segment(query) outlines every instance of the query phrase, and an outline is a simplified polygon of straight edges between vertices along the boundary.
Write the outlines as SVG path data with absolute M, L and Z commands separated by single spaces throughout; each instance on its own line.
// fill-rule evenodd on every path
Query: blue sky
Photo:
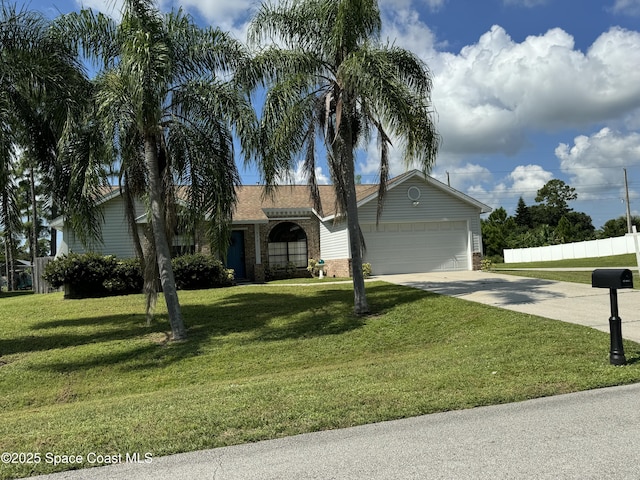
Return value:
M 429 65 L 435 83 L 432 94 L 438 129 L 444 141 L 432 175 L 458 189 L 495 208 L 502 206 L 512 214 L 521 195 L 528 205 L 534 204 L 535 192 L 552 178 L 559 178 L 576 189 L 579 198 L 570 206 L 591 216 L 595 227 L 626 212 L 623 168 L 627 169 L 631 211 L 640 216 L 640 0 L 379 0 L 383 16 L 383 37 L 417 54 Z M 187 0 L 180 2 L 162 0 L 159 4 L 163 11 L 181 5 L 201 24 L 219 26 L 244 41 L 248 18 L 258 2 L 254 0 Z M 120 0 L 55 0 L 51 1 L 33 0 L 27 5 L 50 16 L 78 9 L 83 5 L 109 13 L 119 12 Z M 360 153 L 357 170 L 365 182 L 377 182 L 378 153 L 374 142 Z M 241 168 L 243 183 L 254 184 L 261 179 L 255 170 Z M 392 152 L 392 174 L 400 174 L 406 169 Z M 319 178 L 327 178 L 328 172 L 320 166 Z

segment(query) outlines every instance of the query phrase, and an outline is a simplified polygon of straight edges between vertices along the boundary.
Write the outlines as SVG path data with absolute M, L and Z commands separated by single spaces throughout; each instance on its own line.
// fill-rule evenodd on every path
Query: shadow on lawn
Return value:
M 271 289 L 263 294 L 256 290 L 244 291 L 240 287 L 217 303 L 203 304 L 182 304 L 182 311 L 189 337 L 185 342 L 168 343 L 169 327 L 167 314 L 157 315 L 151 326 L 147 326 L 144 314 L 112 315 L 40 322 L 32 328 L 33 334 L 10 339 L 0 339 L 0 354 L 24 353 L 110 342 L 132 340 L 131 348 L 116 346 L 106 354 L 103 349 L 88 359 L 66 361 L 46 366 L 56 371 L 66 371 L 100 366 L 126 364 L 126 368 L 150 368 L 199 355 L 203 345 L 214 346 L 216 342 L 222 344 L 228 335 L 243 333 L 247 342 L 266 342 L 310 338 L 327 335 L 337 335 L 360 328 L 371 317 L 360 317 L 353 314 L 353 290 L 328 288 L 309 290 L 300 296 L 289 286 L 276 293 Z M 414 301 L 431 294 L 386 284 L 374 284 L 366 287 L 374 316 L 400 304 Z
M 24 290 L 22 291 L 4 291 L 0 292 L 0 299 L 4 298 L 8 298 L 12 297 L 21 296 L 33 295 L 35 293 L 31 290 Z
M 515 278 L 507 280 L 499 277 L 489 278 L 484 279 L 455 281 L 441 281 L 430 279 L 401 282 L 403 285 L 453 297 L 460 297 L 479 292 L 487 292 L 494 296 L 497 304 L 504 305 L 530 303 L 543 299 L 563 298 L 564 296 L 551 288 L 558 282 L 534 278 Z

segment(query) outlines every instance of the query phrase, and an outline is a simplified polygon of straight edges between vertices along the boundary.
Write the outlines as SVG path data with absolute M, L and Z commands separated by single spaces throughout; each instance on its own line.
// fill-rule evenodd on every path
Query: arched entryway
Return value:
M 268 241 L 269 266 L 284 266 L 292 264 L 300 268 L 306 268 L 308 263 L 307 250 L 307 236 L 303 228 L 295 222 L 282 222 L 273 227 L 269 234 Z

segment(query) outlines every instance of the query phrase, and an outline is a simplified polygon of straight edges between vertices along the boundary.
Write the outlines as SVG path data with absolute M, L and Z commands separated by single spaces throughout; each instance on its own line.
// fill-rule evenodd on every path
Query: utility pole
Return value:
M 627 231 L 628 233 L 632 233 L 632 228 L 630 208 L 629 193 L 628 187 L 627 172 L 626 168 L 623 168 L 624 174 L 624 178 L 626 197 L 626 208 L 627 228 L 628 226 Z

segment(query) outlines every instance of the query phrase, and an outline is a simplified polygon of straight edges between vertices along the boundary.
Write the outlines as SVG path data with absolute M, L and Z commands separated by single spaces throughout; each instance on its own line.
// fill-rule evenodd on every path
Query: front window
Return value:
M 275 226 L 271 231 L 269 235 L 268 251 L 269 253 L 269 264 L 273 266 L 279 265 L 283 267 L 292 262 L 296 267 L 303 268 L 307 266 L 307 237 L 303 229 L 298 224 L 291 222 L 284 222 Z

